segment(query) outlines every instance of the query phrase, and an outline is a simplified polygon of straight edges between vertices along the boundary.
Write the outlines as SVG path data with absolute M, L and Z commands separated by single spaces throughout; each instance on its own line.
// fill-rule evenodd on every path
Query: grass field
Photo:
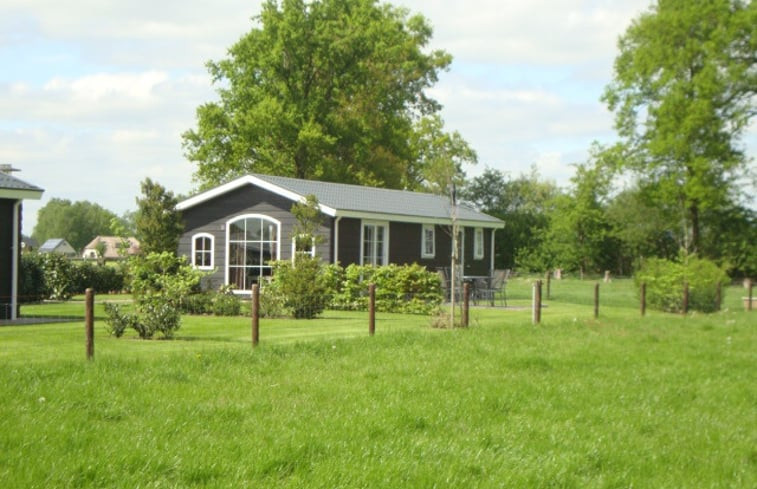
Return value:
M 400 488 L 404 487 L 667 488 L 753 488 L 757 480 L 757 312 L 745 313 L 739 303 L 742 290 L 729 289 L 722 313 L 681 316 L 650 312 L 642 319 L 631 283 L 623 280 L 601 285 L 600 318 L 593 320 L 593 282 L 552 281 L 552 293 L 539 326 L 532 326 L 528 309 L 473 309 L 471 329 L 433 330 L 427 317 L 378 314 L 376 337 L 368 337 L 365 313 L 331 312 L 314 321 L 262 320 L 260 347 L 250 348 L 250 320 L 243 318 L 186 317 L 174 341 L 108 338 L 98 310 L 95 362 L 85 361 L 82 322 L 0 327 L 0 487 L 214 487 Z M 514 279 L 509 283 L 508 305 L 527 306 L 530 301 L 530 279 Z M 80 315 L 82 303 L 30 306 L 29 314 Z

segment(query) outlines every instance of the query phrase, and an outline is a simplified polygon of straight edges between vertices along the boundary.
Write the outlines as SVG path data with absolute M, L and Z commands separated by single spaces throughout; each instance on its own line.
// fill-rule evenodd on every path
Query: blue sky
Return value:
M 253 26 L 250 19 L 259 11 L 260 1 L 133 0 L 128 2 L 85 0 L 4 0 L 0 5 L 0 109 L 0 163 L 8 163 L 23 170 L 16 176 L 46 189 L 42 201 L 25 203 L 24 232 L 30 234 L 36 221 L 36 211 L 52 197 L 93 201 L 119 214 L 134 208 L 140 180 L 150 177 L 177 193 L 190 193 L 194 168 L 182 155 L 180 133 L 195 126 L 195 107 L 216 98 L 204 62 L 223 58 L 228 47 Z M 617 38 L 640 12 L 649 6 L 649 0 L 581 0 L 551 1 L 468 0 L 460 1 L 400 0 L 393 2 L 427 17 L 435 29 L 431 49 L 443 48 L 454 56 L 453 64 L 430 93 L 445 106 L 442 112 L 448 130 L 458 130 L 478 152 L 479 164 L 466 170 L 473 177 L 488 167 L 509 171 L 514 177 L 535 165 L 542 175 L 564 185 L 572 174 L 571 163 L 583 161 L 592 141 L 613 142 L 612 116 L 598 100 L 611 76 Z

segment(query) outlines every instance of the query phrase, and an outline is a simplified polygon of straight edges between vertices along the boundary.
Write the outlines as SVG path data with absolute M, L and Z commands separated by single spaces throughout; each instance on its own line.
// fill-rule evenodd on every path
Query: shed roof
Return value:
M 295 201 L 302 201 L 308 195 L 313 195 L 317 198 L 323 212 L 328 215 L 350 217 L 396 220 L 412 222 L 446 223 L 451 222 L 452 211 L 448 197 L 426 193 L 354 185 L 258 174 L 250 174 L 189 198 L 179 203 L 178 210 L 187 209 L 245 185 L 253 185 L 261 187 Z M 471 224 L 487 227 L 501 227 L 505 224 L 501 220 L 478 211 L 464 204 L 458 204 L 457 209 L 457 219 L 464 224 Z

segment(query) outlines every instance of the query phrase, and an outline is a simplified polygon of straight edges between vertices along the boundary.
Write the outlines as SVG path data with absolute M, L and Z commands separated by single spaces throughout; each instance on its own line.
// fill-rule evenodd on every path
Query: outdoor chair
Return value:
M 499 299 L 503 306 L 507 306 L 506 299 L 506 284 L 509 274 L 509 270 L 494 270 L 491 276 L 488 280 L 484 280 L 480 287 L 476 283 L 476 300 L 484 300 L 489 302 L 491 306 L 495 306 L 495 300 Z

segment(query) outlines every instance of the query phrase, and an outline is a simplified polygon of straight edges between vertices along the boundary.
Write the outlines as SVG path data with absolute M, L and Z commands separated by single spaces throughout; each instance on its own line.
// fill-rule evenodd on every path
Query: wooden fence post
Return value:
M 596 282 L 594 288 L 594 318 L 597 319 L 599 314 L 599 292 L 600 286 L 599 282 Z
M 645 316 L 646 308 L 646 283 L 642 281 L 641 285 L 640 298 L 640 302 L 641 316 Z
M 551 274 L 549 270 L 548 270 L 545 275 L 546 287 L 546 299 L 549 300 L 551 299 Z
M 532 315 L 532 320 L 533 324 L 539 324 L 541 320 L 541 306 L 542 284 L 541 280 L 537 280 L 533 286 L 533 292 Z
M 375 284 L 371 283 L 368 287 L 369 295 L 369 335 L 374 337 L 375 331 Z
M 87 288 L 85 292 L 85 322 L 86 344 L 86 356 L 88 360 L 93 360 L 94 352 L 94 290 L 91 288 Z
M 689 285 L 688 281 L 685 281 L 683 285 L 683 301 L 682 310 L 683 308 L 682 314 L 686 315 L 688 311 L 689 299 Z
M 750 278 L 748 281 L 747 307 L 747 311 L 752 311 L 753 307 L 752 305 L 753 297 L 753 282 Z
M 258 346 L 259 342 L 259 284 L 253 284 L 252 289 L 251 303 L 252 329 L 251 333 L 252 335 L 252 347 L 254 348 Z
M 469 327 L 469 311 L 470 289 L 470 283 L 466 281 L 463 285 L 463 304 L 462 323 L 462 327 Z
M 715 308 L 716 312 L 721 310 L 722 300 L 722 282 L 718 281 L 716 289 L 716 301 Z

